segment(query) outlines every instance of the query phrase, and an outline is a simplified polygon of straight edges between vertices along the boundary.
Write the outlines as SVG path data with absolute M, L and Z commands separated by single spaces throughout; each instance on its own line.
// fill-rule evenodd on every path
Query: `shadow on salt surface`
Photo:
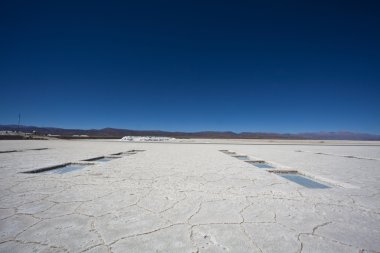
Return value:
M 325 185 L 305 176 L 300 174 L 297 172 L 279 172 L 274 171 L 271 173 L 274 173 L 288 180 L 303 186 L 307 188 L 317 189 L 321 189 L 332 188 L 329 186 Z

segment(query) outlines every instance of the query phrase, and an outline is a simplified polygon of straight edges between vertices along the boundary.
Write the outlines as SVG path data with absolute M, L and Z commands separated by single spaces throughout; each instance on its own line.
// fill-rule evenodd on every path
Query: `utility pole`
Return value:
M 21 113 L 19 113 L 18 118 L 18 126 L 17 130 L 18 128 L 17 132 L 19 132 L 20 126 L 21 117 Z

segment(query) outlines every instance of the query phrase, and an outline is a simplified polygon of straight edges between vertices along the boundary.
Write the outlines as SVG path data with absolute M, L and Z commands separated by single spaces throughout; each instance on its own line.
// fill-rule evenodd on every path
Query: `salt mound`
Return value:
M 148 136 L 126 136 L 122 138 L 121 137 L 120 141 L 125 141 L 142 142 L 161 142 L 174 141 L 175 139 L 176 138 L 166 137 Z

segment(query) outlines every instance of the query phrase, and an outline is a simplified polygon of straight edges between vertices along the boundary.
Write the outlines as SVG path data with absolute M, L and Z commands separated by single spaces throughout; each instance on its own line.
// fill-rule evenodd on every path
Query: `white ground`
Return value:
M 24 151 L 0 154 L 0 252 L 302 252 L 380 252 L 380 143 L 357 143 L 354 147 L 351 142 L 292 142 L 260 141 L 252 142 L 219 140 L 217 144 L 195 144 L 199 142 L 214 142 L 210 140 L 190 140 L 185 143 L 129 143 L 113 141 L 0 141 L 0 151 L 17 149 Z M 327 189 L 308 189 L 218 151 L 226 149 L 270 162 L 278 169 L 292 169 L 329 183 L 334 187 Z M 97 163 L 82 170 L 64 174 L 24 174 L 20 172 L 131 150 L 142 149 L 146 151 L 104 163 Z M 33 148 L 49 148 L 46 150 L 27 150 Z

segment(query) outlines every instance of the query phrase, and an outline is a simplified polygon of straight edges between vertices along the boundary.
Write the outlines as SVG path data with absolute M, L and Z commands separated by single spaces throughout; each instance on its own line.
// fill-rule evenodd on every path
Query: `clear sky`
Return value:
M 380 1 L 374 1 L 177 1 L 15 1 L 0 2 L 0 124 L 16 124 L 18 112 L 22 114 L 22 124 L 71 128 L 101 128 L 106 127 L 189 131 L 212 130 L 286 132 L 333 131 L 354 131 L 380 134 Z

